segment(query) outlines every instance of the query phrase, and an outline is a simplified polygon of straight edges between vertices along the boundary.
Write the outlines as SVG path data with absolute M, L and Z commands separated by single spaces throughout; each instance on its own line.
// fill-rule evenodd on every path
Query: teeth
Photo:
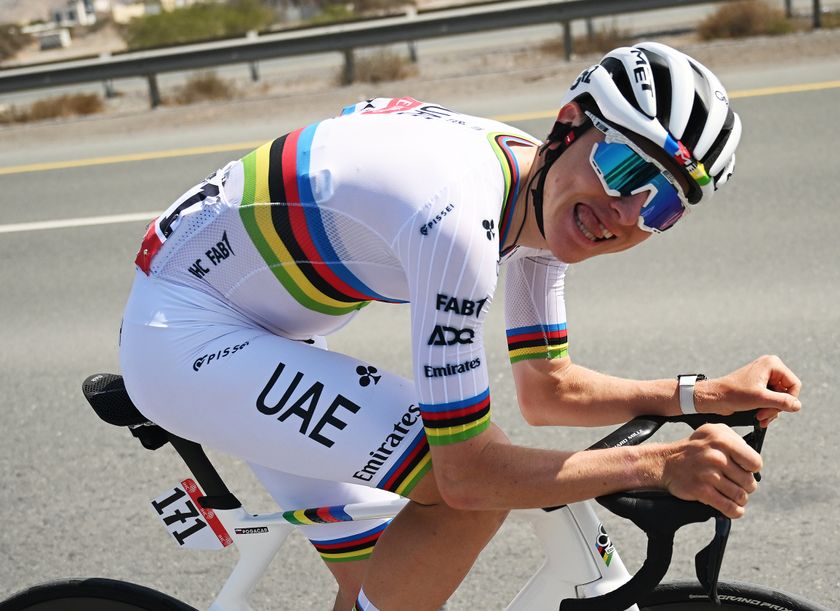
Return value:
M 582 233 L 591 241 L 595 242 L 598 239 L 592 233 L 588 231 L 577 216 L 575 214 L 575 221 L 577 226 Z
M 599 227 L 601 236 L 597 236 L 590 232 L 583 224 L 578 215 L 578 210 L 575 208 L 574 217 L 577 226 L 587 239 L 594 242 L 615 237 L 603 224 L 599 222 Z

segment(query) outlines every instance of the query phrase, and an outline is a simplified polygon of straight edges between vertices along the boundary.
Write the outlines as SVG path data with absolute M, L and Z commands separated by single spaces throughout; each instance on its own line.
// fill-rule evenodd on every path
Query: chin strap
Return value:
M 532 180 L 537 179 L 536 187 L 531 190 L 537 225 L 541 235 L 545 237 L 543 213 L 543 190 L 548 171 L 553 164 L 570 145 L 593 126 L 592 121 L 588 119 L 578 127 L 558 122 L 554 126 L 547 140 L 547 144 L 543 145 L 544 163 Z M 555 148 L 549 148 L 549 144 L 556 144 Z

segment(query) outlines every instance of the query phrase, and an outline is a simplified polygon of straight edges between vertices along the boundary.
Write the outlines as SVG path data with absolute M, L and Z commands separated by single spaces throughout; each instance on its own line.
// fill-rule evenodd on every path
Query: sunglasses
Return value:
M 598 121 L 594 126 L 605 134 L 605 140 L 595 144 L 590 155 L 590 163 L 608 195 L 619 197 L 628 197 L 645 191 L 649 193 L 641 209 L 637 225 L 645 231 L 659 233 L 672 227 L 688 210 L 688 202 L 675 177 L 657 161 L 644 153 L 634 143 L 619 132 Z

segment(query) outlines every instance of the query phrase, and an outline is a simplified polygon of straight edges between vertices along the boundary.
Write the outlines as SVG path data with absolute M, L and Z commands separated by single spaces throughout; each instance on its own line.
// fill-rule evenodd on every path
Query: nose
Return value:
M 619 223 L 626 226 L 632 226 L 636 224 L 641 213 L 642 208 L 649 195 L 648 191 L 643 191 L 634 195 L 622 197 L 611 197 L 610 207 L 615 213 Z

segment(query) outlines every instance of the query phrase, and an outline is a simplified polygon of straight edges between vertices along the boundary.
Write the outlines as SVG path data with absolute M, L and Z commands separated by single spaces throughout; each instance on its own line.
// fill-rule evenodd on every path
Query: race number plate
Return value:
M 168 490 L 151 502 L 152 508 L 170 534 L 181 547 L 189 549 L 201 549 L 206 550 L 221 549 L 231 544 L 232 540 L 213 510 L 203 508 L 197 501 L 204 494 L 193 479 L 186 479 L 176 486 Z

